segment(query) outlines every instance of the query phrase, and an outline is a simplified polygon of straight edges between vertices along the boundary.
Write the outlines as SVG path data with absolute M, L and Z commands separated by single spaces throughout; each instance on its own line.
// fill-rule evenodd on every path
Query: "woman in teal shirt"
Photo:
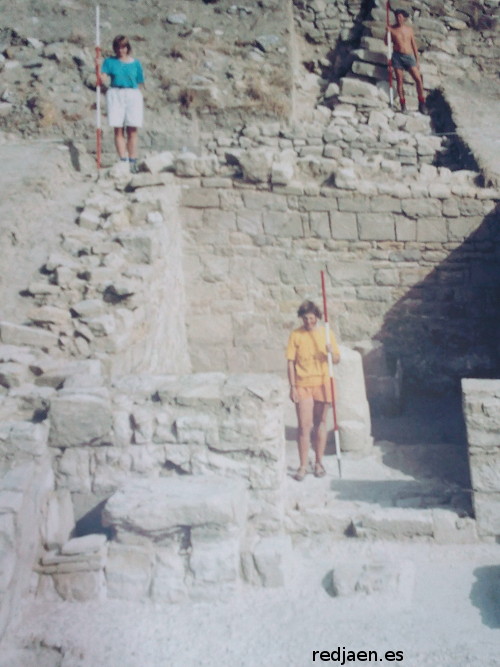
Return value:
M 141 89 L 144 83 L 144 76 L 142 67 L 140 62 L 131 56 L 131 46 L 127 37 L 119 34 L 113 41 L 113 50 L 116 57 L 106 58 L 102 64 L 101 73 L 107 75 L 110 79 L 110 86 L 106 95 L 108 118 L 109 125 L 114 128 L 115 146 L 121 161 L 129 161 L 132 173 L 136 171 L 138 139 L 138 128 L 142 127 L 143 121 L 143 99 Z M 98 59 L 97 64 L 101 65 Z

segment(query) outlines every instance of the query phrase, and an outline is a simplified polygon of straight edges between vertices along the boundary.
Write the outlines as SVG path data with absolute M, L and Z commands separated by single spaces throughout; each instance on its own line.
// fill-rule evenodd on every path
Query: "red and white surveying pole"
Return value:
M 101 165 L 102 141 L 101 116 L 101 86 L 102 84 L 100 66 L 99 62 L 101 57 L 100 36 L 100 8 L 97 4 L 95 17 L 96 27 L 96 44 L 95 48 L 96 62 L 96 160 L 97 168 L 100 169 Z
M 323 301 L 323 305 L 325 324 L 325 340 L 327 347 L 327 352 L 329 375 L 330 380 L 331 400 L 333 415 L 334 432 L 335 450 L 340 478 L 342 478 L 342 463 L 339 436 L 339 430 L 336 411 L 333 365 L 332 355 L 329 350 L 330 342 L 330 330 L 328 316 L 326 292 L 324 271 L 321 271 L 321 278 Z
M 387 57 L 388 79 L 389 89 L 390 107 L 392 108 L 394 105 L 393 80 L 393 74 L 392 57 L 393 51 L 392 38 L 391 34 L 389 30 L 390 22 L 390 4 L 389 0 L 387 0 L 386 5 L 386 36 L 387 48 L 386 53 Z

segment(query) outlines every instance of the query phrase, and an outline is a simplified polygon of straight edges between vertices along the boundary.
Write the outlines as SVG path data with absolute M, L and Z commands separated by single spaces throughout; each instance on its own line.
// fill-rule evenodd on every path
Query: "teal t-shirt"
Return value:
M 107 74 L 111 79 L 111 87 L 124 88 L 138 88 L 139 84 L 144 83 L 144 76 L 142 67 L 139 61 L 135 59 L 129 63 L 121 62 L 117 57 L 111 57 L 104 60 L 102 67 L 102 73 Z

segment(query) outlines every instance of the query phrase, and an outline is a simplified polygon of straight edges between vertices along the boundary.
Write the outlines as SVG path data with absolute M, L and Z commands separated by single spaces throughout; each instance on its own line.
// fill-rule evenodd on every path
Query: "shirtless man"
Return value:
M 426 113 L 425 100 L 425 96 L 422 79 L 419 67 L 419 53 L 417 47 L 413 30 L 410 26 L 406 25 L 406 21 L 409 15 L 405 10 L 399 9 L 394 11 L 396 20 L 396 24 L 392 26 L 387 26 L 387 33 L 385 39 L 386 44 L 390 33 L 392 39 L 393 45 L 392 65 L 395 71 L 397 84 L 397 88 L 402 112 L 406 112 L 406 103 L 403 84 L 404 70 L 408 71 L 416 83 L 417 92 L 419 104 L 418 108 L 420 113 Z

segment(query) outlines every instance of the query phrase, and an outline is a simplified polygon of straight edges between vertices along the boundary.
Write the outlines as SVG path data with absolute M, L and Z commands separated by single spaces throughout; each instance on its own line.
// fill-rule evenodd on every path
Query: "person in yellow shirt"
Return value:
M 315 455 L 314 475 L 322 478 L 326 473 L 323 463 L 323 457 L 326 447 L 327 438 L 326 421 L 327 411 L 332 399 L 330 387 L 327 351 L 332 354 L 333 363 L 338 363 L 340 359 L 339 349 L 333 333 L 330 331 L 330 343 L 326 344 L 325 328 L 318 325 L 323 316 L 321 311 L 312 301 L 305 301 L 300 305 L 297 314 L 304 324 L 290 334 L 286 352 L 288 367 L 288 378 L 290 386 L 290 399 L 295 403 L 298 422 L 298 448 L 300 465 L 294 477 L 298 481 L 302 481 L 306 475 L 311 438 Z

